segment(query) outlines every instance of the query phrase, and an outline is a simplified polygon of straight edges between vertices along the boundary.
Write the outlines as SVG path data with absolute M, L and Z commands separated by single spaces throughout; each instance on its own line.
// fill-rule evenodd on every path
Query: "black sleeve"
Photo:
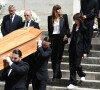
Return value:
M 6 67 L 6 68 L 2 70 L 0 76 L 0 80 L 2 81 L 6 80 L 8 73 L 7 74 L 8 67 Z
M 89 14 L 86 15 L 87 19 L 89 18 L 93 18 L 98 15 L 99 9 L 98 1 L 95 1 L 95 3 L 94 7 Z
M 70 31 L 69 27 L 68 18 L 67 14 L 64 15 L 65 27 L 65 35 L 67 35 L 67 37 L 70 37 Z
M 48 35 L 51 41 L 52 33 L 51 31 L 53 30 L 51 30 L 52 24 L 52 19 L 51 21 L 52 17 L 50 16 L 48 16 Z
M 40 24 L 36 23 L 35 28 L 40 29 L 39 25 Z
M 8 32 L 4 30 L 6 30 L 5 23 L 6 17 L 4 15 L 1 27 L 1 31 L 4 37 L 7 33 Z
M 23 74 L 27 73 L 29 71 L 29 67 L 28 63 L 24 62 L 23 61 L 23 65 L 19 66 L 13 63 L 10 67 L 12 68 L 10 69 L 13 69 L 16 73 Z
M 17 30 L 18 29 L 22 28 L 22 18 L 20 16 L 19 19 Z
M 87 38 L 88 34 L 87 33 L 88 29 L 87 28 L 83 26 L 83 32 L 82 30 L 83 38 L 83 54 L 87 53 L 86 54 L 88 53 L 88 42 Z
M 45 52 L 41 46 L 40 48 L 39 46 L 38 51 L 43 58 L 46 58 L 50 56 L 52 52 L 51 48 L 47 48 L 47 50 Z

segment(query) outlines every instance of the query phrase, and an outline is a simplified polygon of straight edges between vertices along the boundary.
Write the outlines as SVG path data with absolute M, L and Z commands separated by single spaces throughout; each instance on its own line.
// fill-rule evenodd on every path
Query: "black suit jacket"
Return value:
M 69 27 L 67 14 L 64 14 L 62 19 L 61 17 L 60 20 L 60 35 L 63 39 L 64 35 L 67 35 L 68 38 L 70 36 L 70 32 Z M 48 16 L 48 34 L 50 39 L 51 39 L 53 34 L 52 35 L 54 28 L 52 22 L 52 16 Z
M 51 48 L 49 46 L 47 49 L 43 49 L 41 46 L 40 48 L 38 48 L 36 53 L 35 54 L 35 59 L 33 61 L 33 66 L 32 64 L 33 68 L 33 77 L 36 76 L 38 80 L 47 80 L 49 78 L 48 75 L 48 60 L 52 52 Z
M 94 17 L 98 15 L 98 8 L 99 10 L 98 1 L 97 0 L 81 0 L 81 13 L 84 15 L 86 15 L 87 19 L 86 18 L 87 21 L 92 20 L 94 23 Z M 88 1 L 88 3 L 86 2 Z
M 39 24 L 35 22 L 32 20 L 31 21 L 30 26 L 33 26 L 35 28 L 40 29 Z M 25 23 L 26 22 L 22 22 L 21 27 L 24 27 Z
M 21 61 L 17 64 L 14 64 L 14 63 L 9 67 L 5 68 L 0 76 L 0 80 L 5 80 L 5 90 L 20 90 L 18 89 L 22 90 L 26 90 L 26 84 L 27 76 L 29 68 L 29 67 L 28 63 Z M 12 71 L 8 77 L 8 73 L 11 68 L 12 70 Z
M 100 0 L 98 0 L 99 4 L 99 11 L 100 9 Z
M 76 44 L 74 44 L 75 42 L 74 41 L 74 37 L 76 29 L 76 23 L 75 25 L 74 23 L 72 32 L 71 37 L 71 41 L 69 47 L 69 51 L 70 55 L 73 51 L 73 49 L 74 51 L 76 47 L 76 54 L 78 57 L 82 57 L 82 56 L 84 53 L 87 54 L 87 42 L 86 31 L 89 29 L 83 25 L 81 25 L 78 31 L 76 42 Z M 74 45 L 75 45 L 75 46 L 74 47 Z
M 10 20 L 10 15 L 7 15 L 3 17 L 2 26 L 1 27 L 1 31 L 3 35 L 4 36 L 15 30 L 19 29 L 22 21 L 22 18 L 20 16 L 16 15 L 15 16 L 12 24 Z
M 28 63 L 30 67 L 29 74 L 29 79 L 32 75 L 32 70 L 33 72 L 32 65 L 32 61 L 34 58 L 35 57 L 34 54 L 32 54 L 28 56 L 23 59 L 23 61 L 27 62 Z M 40 29 L 39 24 L 35 22 L 32 20 L 31 21 L 30 26 L 33 26 L 35 28 Z M 25 23 L 25 21 L 21 23 L 21 28 L 24 27 Z

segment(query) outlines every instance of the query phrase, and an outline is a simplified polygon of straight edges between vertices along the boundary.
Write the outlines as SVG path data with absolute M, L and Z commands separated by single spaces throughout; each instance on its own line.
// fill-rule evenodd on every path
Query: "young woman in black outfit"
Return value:
M 74 23 L 71 37 L 71 41 L 69 47 L 69 62 L 70 76 L 69 86 L 67 86 L 68 89 L 72 89 L 76 88 L 77 84 L 76 75 L 76 71 L 79 76 L 80 78 L 81 76 L 81 81 L 84 81 L 85 79 L 85 75 L 86 75 L 82 70 L 81 61 L 82 57 L 85 58 L 86 58 L 87 54 L 87 45 L 86 38 L 85 34 L 86 35 L 85 33 L 87 29 L 83 24 L 83 20 L 81 15 L 81 14 L 79 13 L 75 14 L 73 18 L 75 22 L 75 25 Z

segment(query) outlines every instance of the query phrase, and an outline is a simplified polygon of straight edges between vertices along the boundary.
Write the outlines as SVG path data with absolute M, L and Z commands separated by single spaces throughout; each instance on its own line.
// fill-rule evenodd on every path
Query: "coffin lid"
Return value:
M 16 30 L 9 34 L 0 39 L 0 54 L 5 53 L 5 52 L 10 50 L 18 46 L 31 40 L 35 38 L 37 37 L 35 36 L 39 36 L 42 32 L 42 30 L 37 29 L 33 27 L 26 27 Z

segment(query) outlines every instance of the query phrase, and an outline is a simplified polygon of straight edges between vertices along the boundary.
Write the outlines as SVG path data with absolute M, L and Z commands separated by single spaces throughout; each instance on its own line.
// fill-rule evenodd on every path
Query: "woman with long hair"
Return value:
M 56 79 L 60 79 L 62 76 L 61 70 L 60 69 L 62 57 L 64 49 L 65 43 L 68 43 L 68 37 L 70 36 L 70 32 L 69 27 L 67 14 L 62 14 L 61 10 L 61 6 L 59 5 L 55 5 L 54 7 L 53 5 L 52 14 L 51 16 L 48 16 L 48 34 L 51 41 L 52 54 L 51 57 L 52 64 L 53 74 L 53 81 L 56 81 Z
M 70 76 L 69 86 L 67 86 L 68 89 L 72 89 L 76 88 L 77 84 L 76 75 L 76 71 L 77 73 L 81 79 L 81 81 L 84 81 L 85 79 L 85 75 L 86 75 L 82 70 L 81 61 L 82 57 L 85 58 L 86 58 L 87 54 L 87 48 L 86 35 L 85 37 L 86 33 L 85 35 L 87 29 L 84 25 L 83 23 L 83 19 L 81 14 L 80 13 L 76 13 L 73 17 L 73 18 L 75 22 L 75 25 L 74 23 L 71 37 L 71 41 L 69 47 L 69 62 Z

